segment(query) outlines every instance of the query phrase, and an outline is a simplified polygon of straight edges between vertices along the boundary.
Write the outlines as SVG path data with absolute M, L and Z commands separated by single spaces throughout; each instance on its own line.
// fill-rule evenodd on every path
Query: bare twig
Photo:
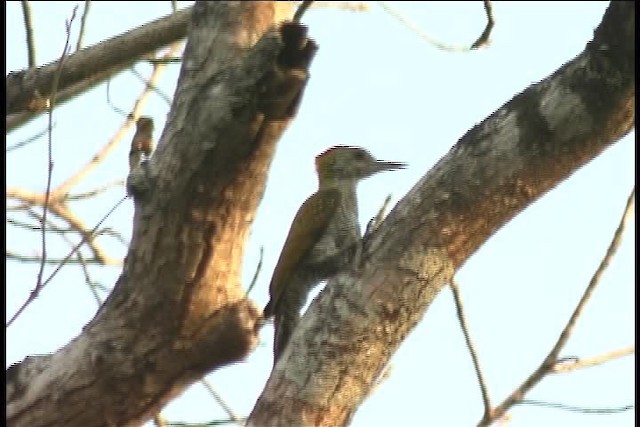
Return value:
M 96 290 L 92 280 L 89 272 L 88 265 L 81 252 L 82 251 L 77 251 L 76 256 L 77 260 L 81 267 L 84 276 L 85 282 L 87 286 L 92 294 L 99 307 L 102 304 L 102 300 Z M 73 247 L 73 243 L 65 236 L 65 241 L 70 244 L 71 247 Z
M 59 80 L 69 48 L 71 30 L 71 26 L 76 15 L 77 5 L 73 10 L 71 18 L 66 23 L 66 39 L 63 51 L 59 61 L 58 69 L 54 77 L 51 90 L 48 119 L 48 157 L 47 180 L 43 209 L 42 222 L 42 250 L 41 254 L 43 259 L 37 276 L 36 289 L 41 286 L 45 263 L 46 255 L 46 226 L 47 212 L 51 190 L 51 183 L 53 166 L 52 144 L 53 114 L 56 96 Z
M 216 401 L 223 409 L 234 423 L 242 425 L 243 421 L 242 419 L 238 417 L 222 398 L 214 389 L 211 385 L 205 378 L 200 381 L 205 388 L 213 397 Z
M 550 402 L 526 399 L 527 400 L 522 400 L 516 403 L 516 405 L 524 405 L 544 407 L 588 414 L 613 414 L 627 411 L 635 408 L 635 405 L 628 405 L 619 407 L 605 408 L 582 407 Z
M 312 1 L 306 0 L 301 2 L 301 3 L 294 14 L 292 21 L 295 23 L 299 23 L 302 17 L 308 8 L 315 2 Z
M 371 219 L 368 223 L 364 234 L 365 238 L 368 236 L 377 228 L 384 218 L 389 204 L 391 200 L 391 194 L 388 194 L 383 203 L 376 216 Z
M 598 356 L 583 359 L 575 358 L 571 360 L 564 359 L 560 360 L 553 366 L 552 371 L 554 373 L 565 373 L 580 369 L 599 365 L 609 361 L 633 354 L 635 351 L 635 345 L 630 345 L 630 346 L 620 349 L 608 352 Z
M 88 191 L 83 193 L 79 193 L 71 195 L 67 195 L 66 200 L 73 201 L 82 200 L 94 197 L 116 186 L 124 186 L 124 180 L 119 179 L 104 185 L 93 190 Z
M 171 4 L 172 12 L 176 13 L 175 12 L 179 9 L 178 8 L 177 0 L 171 0 Z
M 87 239 L 87 235 L 84 235 L 78 244 L 76 244 L 67 256 L 59 262 L 56 268 L 42 284 L 34 288 L 27 299 L 19 309 L 6 324 L 6 327 L 9 327 L 27 307 L 30 303 L 34 301 L 42 290 L 69 260 Z M 120 205 L 127 197 L 125 196 L 112 207 L 106 214 L 96 225 L 89 234 L 89 238 L 102 224 Z
M 357 12 L 364 12 L 369 10 L 369 6 L 367 2 L 343 1 L 322 1 L 320 2 L 316 2 L 311 6 L 314 8 L 331 8 L 340 10 L 344 11 Z
M 263 257 L 264 248 L 262 245 L 260 248 L 260 254 L 258 263 L 255 270 L 254 275 L 247 290 L 247 295 L 249 294 L 254 287 L 257 281 L 260 272 L 262 267 Z
M 47 128 L 30 137 L 25 140 L 16 143 L 6 148 L 6 152 L 9 152 L 23 147 L 36 141 L 40 138 L 48 134 L 49 130 L 48 126 Z M 55 128 L 55 124 L 54 122 L 53 128 Z
M 36 65 L 36 57 L 34 35 L 31 10 L 30 3 L 28 0 L 21 0 L 24 23 L 25 27 L 26 39 L 28 54 L 28 67 L 33 69 Z
M 452 281 L 450 285 L 452 293 L 454 298 L 458 320 L 465 339 L 466 345 L 470 353 L 480 388 L 484 407 L 484 418 L 490 418 L 492 408 L 487 386 L 480 365 L 476 350 L 470 337 L 468 325 L 464 311 L 462 299 L 458 285 L 455 281 Z
M 30 223 L 21 221 L 14 218 L 7 218 L 7 224 L 14 226 L 14 227 L 29 231 L 41 232 L 42 228 L 41 223 L 35 224 Z M 48 220 L 47 232 L 54 232 L 59 234 L 70 233 L 76 233 L 76 229 L 59 227 Z
M 487 23 L 485 28 L 479 38 L 471 45 L 470 49 L 477 49 L 488 45 L 491 32 L 494 26 L 495 22 L 493 16 L 492 4 L 490 0 L 484 0 L 483 3 L 487 18 Z
M 6 259 L 23 263 L 42 263 L 42 257 L 38 255 L 25 255 L 6 250 Z M 64 262 L 68 264 L 77 264 L 80 262 L 76 259 L 58 258 L 47 258 L 44 262 L 48 265 L 56 265 Z M 84 263 L 88 264 L 104 266 L 104 263 L 102 260 L 95 258 L 83 258 Z
M 484 31 L 476 41 L 471 46 L 451 45 L 440 42 L 428 35 L 420 28 L 411 22 L 394 8 L 388 2 L 382 1 L 377 2 L 386 12 L 401 22 L 404 26 L 413 31 L 424 40 L 433 46 L 441 50 L 453 52 L 465 52 L 485 46 L 488 42 L 489 37 L 494 24 L 491 3 L 487 0 L 485 0 L 485 13 L 486 11 L 488 21 Z
M 107 103 L 115 112 L 123 117 L 127 117 L 128 113 L 124 110 L 118 107 L 111 99 L 110 93 L 111 79 L 109 79 L 106 83 L 106 97 Z M 129 120 L 132 120 L 132 117 L 129 117 Z
M 76 46 L 76 51 L 80 50 L 82 47 L 85 30 L 86 22 L 89 12 L 91 4 L 91 0 L 85 0 L 83 14 L 81 18 L 79 33 Z
M 92 237 L 89 231 L 82 222 L 64 202 L 63 196 L 57 190 L 51 193 L 50 199 L 47 203 L 48 211 L 64 220 L 80 234 L 86 237 L 89 246 L 93 253 L 95 258 L 100 259 L 103 265 L 119 265 L 121 262 L 108 256 L 105 252 Z M 45 195 L 33 193 L 23 189 L 17 188 L 9 188 L 5 190 L 7 198 L 14 198 L 25 203 L 25 209 L 32 216 L 42 222 L 45 218 L 41 215 L 35 213 L 29 208 L 34 205 L 41 206 L 45 205 Z M 43 232 L 47 232 L 46 227 Z M 46 261 L 46 257 L 41 258 Z
M 150 82 L 150 80 L 146 78 L 133 67 L 130 70 L 139 80 L 145 84 L 146 88 L 151 90 L 157 94 L 161 98 L 170 106 L 171 104 L 171 98 L 160 89 L 154 83 Z M 158 65 L 166 65 L 167 63 L 156 62 L 153 63 L 154 67 Z
M 497 407 L 493 409 L 491 417 L 485 417 L 480 421 L 479 426 L 488 426 L 495 420 L 502 417 L 511 407 L 521 401 L 528 391 L 530 390 L 542 380 L 546 374 L 552 372 L 557 363 L 559 354 L 566 344 L 578 319 L 605 271 L 616 252 L 621 241 L 625 226 L 631 216 L 634 209 L 635 193 L 635 186 L 629 197 L 623 214 L 618 227 L 604 257 L 590 281 L 573 313 L 559 337 L 555 345 L 537 369 L 508 397 Z

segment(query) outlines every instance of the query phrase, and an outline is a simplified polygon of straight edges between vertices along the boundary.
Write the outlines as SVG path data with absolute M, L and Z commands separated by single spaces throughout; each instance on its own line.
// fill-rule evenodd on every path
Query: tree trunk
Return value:
M 290 3 L 262 2 L 198 2 L 193 8 L 189 38 L 173 104 L 156 152 L 148 163 L 133 169 L 127 186 L 134 199 L 135 209 L 132 238 L 121 276 L 107 300 L 77 338 L 52 355 L 31 356 L 7 370 L 7 424 L 14 426 L 71 426 L 138 425 L 151 418 L 166 403 L 212 370 L 244 358 L 256 345 L 260 313 L 240 286 L 241 261 L 248 232 L 264 189 L 268 169 L 278 140 L 295 112 L 308 77 L 307 70 L 316 48 L 303 27 L 292 23 L 278 28 L 277 24 L 292 15 Z

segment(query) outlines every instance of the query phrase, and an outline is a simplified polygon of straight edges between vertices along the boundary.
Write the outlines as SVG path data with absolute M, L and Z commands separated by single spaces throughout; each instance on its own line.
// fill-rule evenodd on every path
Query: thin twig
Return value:
M 27 307 L 30 303 L 34 301 L 42 290 L 46 286 L 82 245 L 87 240 L 87 235 L 83 235 L 82 239 L 73 248 L 65 258 L 61 260 L 56 268 L 42 284 L 34 288 L 27 299 L 20 308 L 5 325 L 9 327 L 20 315 Z M 125 196 L 114 205 L 96 225 L 88 235 L 91 236 L 102 224 L 120 205 L 123 202 L 128 198 Z
M 170 106 L 171 104 L 171 98 L 161 90 L 157 86 L 151 82 L 135 69 L 135 66 L 129 69 L 139 80 L 145 84 L 146 88 L 151 90 L 159 96 Z M 160 62 L 156 62 L 153 66 L 160 65 Z M 166 61 L 163 65 L 167 65 Z
M 560 360 L 553 366 L 552 371 L 554 373 L 565 373 L 584 368 L 596 366 L 634 353 L 635 351 L 635 345 L 630 345 L 630 346 L 620 349 L 608 352 L 601 355 L 589 358 L 580 359 L 576 357 L 571 360 L 567 360 L 567 357 Z
M 172 12 L 174 12 L 175 13 L 178 9 L 178 5 L 177 0 L 171 0 L 171 4 Z
M 453 45 L 449 45 L 438 41 L 427 34 L 420 28 L 411 22 L 394 8 L 388 2 L 382 1 L 376 2 L 389 14 L 395 18 L 406 27 L 417 34 L 420 37 L 433 46 L 443 51 L 456 52 L 466 52 L 481 47 L 487 43 L 494 24 L 492 13 L 491 3 L 489 1 L 485 1 L 485 10 L 487 14 L 488 22 L 482 34 L 471 46 Z
M 305 0 L 306 1 L 302 1 L 300 5 L 297 9 L 293 16 L 292 21 L 295 23 L 299 23 L 302 17 L 309 7 L 314 3 L 313 1 Z
M 481 392 L 484 408 L 484 418 L 490 418 L 492 408 L 487 386 L 480 365 L 478 356 L 470 336 L 468 325 L 464 311 L 462 299 L 458 285 L 455 281 L 452 281 L 450 285 L 452 293 L 454 298 L 458 320 L 464 336 L 467 347 L 471 356 L 474 367 Z
M 493 16 L 492 4 L 490 0 L 484 0 L 483 3 L 487 18 L 487 23 L 485 28 L 483 32 L 477 40 L 471 45 L 470 49 L 477 49 L 488 45 L 491 32 L 494 26 L 495 22 Z
M 260 254 L 258 263 L 251 282 L 247 290 L 247 295 L 249 294 L 254 287 L 257 281 L 260 272 L 262 267 L 264 247 L 262 245 L 260 248 Z
M 557 363 L 559 354 L 566 344 L 580 315 L 599 282 L 602 275 L 619 247 L 626 224 L 632 215 L 634 209 L 635 193 L 635 186 L 629 197 L 623 214 L 618 227 L 608 248 L 596 271 L 592 277 L 579 302 L 569 320 L 560 335 L 555 345 L 537 369 L 508 397 L 497 407 L 493 409 L 491 417 L 482 419 L 478 426 L 488 426 L 495 420 L 502 417 L 512 406 L 518 402 L 522 401 L 527 392 L 540 382 L 544 376 L 553 370 Z
M 86 228 L 84 224 L 64 202 L 62 195 L 57 190 L 51 193 L 50 201 L 47 204 L 49 212 L 63 219 L 80 234 L 86 237 L 90 248 L 93 252 L 95 258 L 102 260 L 103 265 L 121 265 L 120 261 L 109 257 L 102 248 L 98 245 L 97 241 L 89 236 L 90 231 Z M 6 195 L 8 199 L 14 198 L 26 203 L 26 209 L 28 213 L 42 222 L 44 218 L 42 215 L 36 214 L 29 208 L 34 205 L 43 206 L 45 202 L 45 198 L 42 194 L 38 194 L 19 188 L 6 188 Z M 41 259 L 46 260 L 46 256 Z M 44 232 L 47 231 L 45 226 Z
M 36 57 L 35 46 L 34 33 L 32 21 L 32 16 L 30 4 L 28 0 L 21 0 L 24 23 L 25 27 L 26 39 L 28 54 L 28 67 L 33 69 L 36 65 Z
M 23 147 L 36 141 L 40 138 L 48 134 L 49 130 L 48 126 L 47 128 L 30 137 L 25 140 L 16 143 L 6 148 L 6 152 L 9 152 Z M 54 122 L 53 128 L 55 128 L 55 124 Z
M 20 221 L 16 219 L 12 218 L 7 218 L 7 224 L 14 226 L 14 227 L 29 231 L 41 232 L 42 228 L 41 223 L 36 224 Z M 47 232 L 51 232 L 59 234 L 71 233 L 75 233 L 78 231 L 70 227 L 68 228 L 59 227 L 48 220 Z
M 516 403 L 516 405 L 524 405 L 544 407 L 588 414 L 598 414 L 605 415 L 624 412 L 635 408 L 635 405 L 628 405 L 619 407 L 605 408 L 582 407 L 550 402 L 526 399 Z
M 96 290 L 92 280 L 89 272 L 88 265 L 81 252 L 82 251 L 77 251 L 76 256 L 77 260 L 81 267 L 85 280 L 86 284 L 93 296 L 99 307 L 102 303 L 102 300 Z M 72 246 L 72 242 L 64 236 L 65 240 Z
M 364 12 L 369 11 L 369 5 L 365 2 L 343 1 L 322 1 L 320 2 L 315 2 L 312 7 L 315 8 L 330 8 L 339 10 L 343 11 L 356 12 Z
M 81 18 L 79 33 L 76 46 L 76 51 L 79 51 L 82 47 L 85 30 L 86 22 L 89 12 L 91 4 L 91 0 L 85 0 L 83 14 Z
M 128 117 L 128 113 L 124 110 L 118 107 L 111 99 L 110 93 L 111 79 L 108 79 L 106 83 L 106 96 L 107 104 L 118 114 L 124 117 Z M 132 120 L 132 117 L 128 119 Z
M 51 190 L 51 183 L 53 167 L 52 141 L 53 115 L 57 90 L 65 59 L 68 54 L 71 30 L 71 26 L 76 15 L 77 7 L 76 5 L 72 12 L 72 16 L 66 23 L 66 39 L 63 51 L 59 61 L 59 65 L 53 80 L 49 105 L 48 120 L 48 157 L 47 180 L 43 209 L 42 222 L 42 255 L 43 259 L 37 276 L 36 289 L 41 286 L 45 263 L 46 255 L 46 226 L 47 212 Z
M 124 180 L 119 179 L 92 190 L 82 193 L 73 194 L 68 195 L 65 200 L 72 201 L 82 200 L 94 197 L 114 187 L 119 186 L 124 186 L 125 183 Z
M 233 411 L 205 378 L 199 380 L 205 388 L 213 397 L 216 401 L 223 409 L 235 424 L 242 424 L 242 421 Z
M 6 259 L 23 263 L 42 263 L 42 257 L 38 255 L 25 255 L 6 250 Z M 48 265 L 56 265 L 60 263 L 64 262 L 68 264 L 78 264 L 78 259 L 56 258 L 47 258 L 44 262 Z M 88 264 L 104 266 L 105 265 L 103 261 L 99 259 L 95 258 L 83 258 L 85 263 Z
M 371 233 L 376 229 L 377 229 L 386 214 L 387 209 L 392 197 L 391 194 L 388 194 L 383 203 L 376 216 L 371 219 L 367 224 L 363 240 L 370 236 Z

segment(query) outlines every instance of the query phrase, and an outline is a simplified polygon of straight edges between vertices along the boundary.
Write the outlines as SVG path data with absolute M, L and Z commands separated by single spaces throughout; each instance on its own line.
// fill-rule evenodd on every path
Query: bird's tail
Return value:
M 284 352 L 292 334 L 299 320 L 299 313 L 294 313 L 292 314 L 276 314 L 274 318 L 274 346 L 273 350 L 274 354 L 274 366 L 280 357 Z

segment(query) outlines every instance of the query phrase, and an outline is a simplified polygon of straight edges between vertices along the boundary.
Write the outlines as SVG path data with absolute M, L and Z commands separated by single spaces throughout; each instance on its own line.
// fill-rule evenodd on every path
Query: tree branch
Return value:
M 498 230 L 524 209 L 633 129 L 635 114 L 635 4 L 631 2 L 612 2 L 594 36 L 583 52 L 543 81 L 524 90 L 463 136 L 396 206 L 366 242 L 363 252 L 363 262 L 329 280 L 325 288 L 312 303 L 295 330 L 289 345 L 275 366 L 268 381 L 249 418 L 249 425 L 346 425 L 362 401 L 366 398 L 394 351 L 420 320 L 442 287 L 451 281 L 456 270 Z
M 186 8 L 90 47 L 85 48 L 66 57 L 64 71 L 60 78 L 58 98 L 58 105 L 65 102 L 111 77 L 159 48 L 172 43 L 185 37 L 192 8 Z M 53 79 L 58 66 L 58 61 L 30 70 L 10 73 L 6 78 L 7 98 L 7 130 L 11 131 L 45 110 L 29 107 L 34 104 L 34 98 L 38 98 L 38 104 L 43 104 L 42 99 L 49 99 Z

